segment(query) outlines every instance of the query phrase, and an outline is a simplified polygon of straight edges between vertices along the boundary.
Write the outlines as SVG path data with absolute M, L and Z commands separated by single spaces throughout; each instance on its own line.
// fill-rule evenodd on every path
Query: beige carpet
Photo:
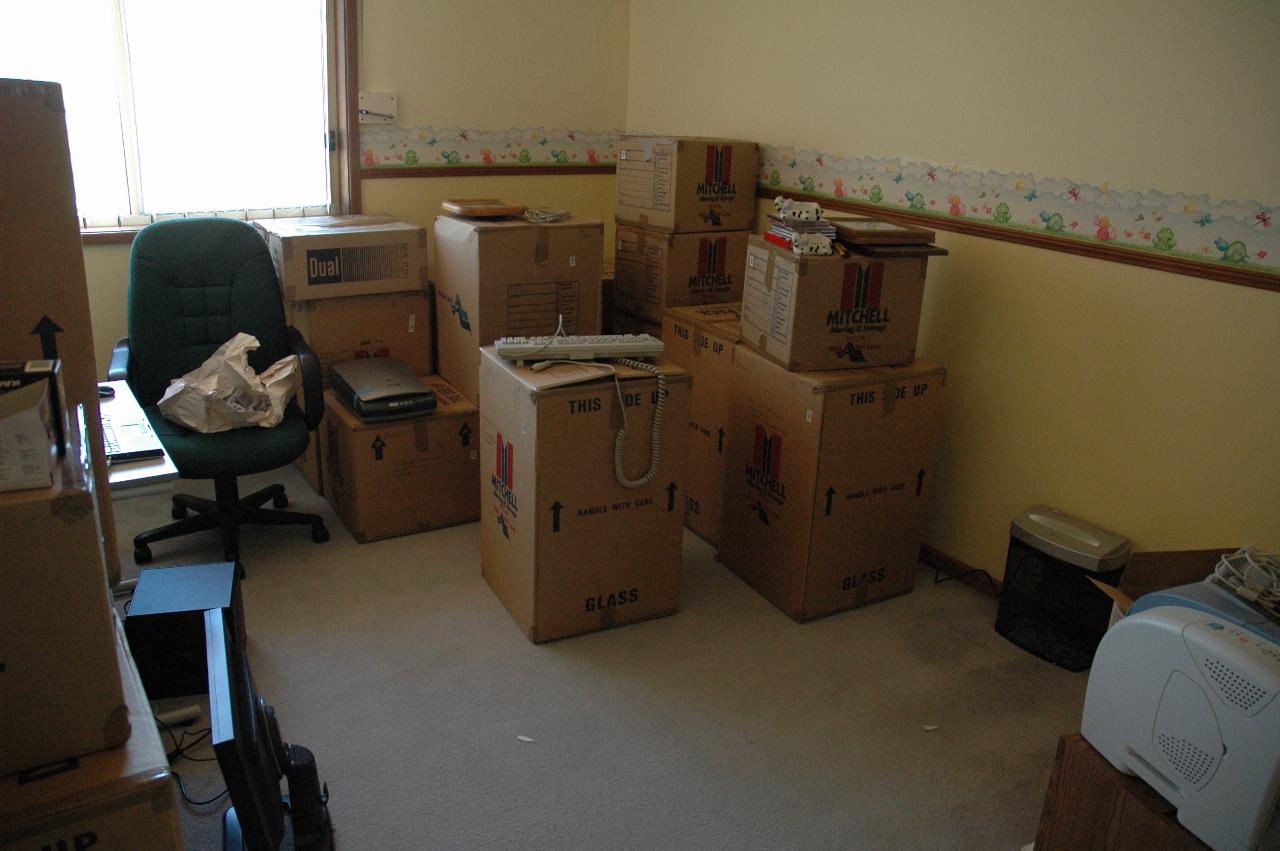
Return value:
M 329 789 L 338 849 L 845 848 L 1019 848 L 1033 839 L 1058 736 L 1077 730 L 1087 675 L 1064 672 L 1013 647 L 994 632 L 995 601 L 922 568 L 910 595 L 802 626 L 788 619 L 715 562 L 709 546 L 686 533 L 683 609 L 672 617 L 539 646 L 527 642 L 480 576 L 477 524 L 359 546 L 294 469 L 246 482 L 243 491 L 276 479 L 287 484 L 295 508 L 326 513 L 333 540 L 315 546 L 305 527 L 249 529 L 241 551 L 250 576 L 243 586 L 252 665 L 260 689 L 278 711 L 285 739 L 311 747 Z M 161 495 L 116 502 L 126 575 L 134 570 L 128 540 L 138 531 L 168 521 L 167 499 Z M 156 565 L 220 560 L 216 535 L 155 545 Z M 191 849 L 219 848 L 221 807 L 184 812 L 184 834 Z M 195 795 L 207 796 L 223 788 L 215 763 L 178 762 Z

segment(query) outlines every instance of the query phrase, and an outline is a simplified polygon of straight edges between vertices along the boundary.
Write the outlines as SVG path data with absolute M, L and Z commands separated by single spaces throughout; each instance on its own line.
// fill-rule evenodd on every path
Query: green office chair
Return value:
M 281 467 L 303 454 L 324 412 L 319 360 L 295 329 L 285 323 L 280 287 L 264 240 L 249 223 L 226 218 L 171 219 L 147 226 L 138 233 L 132 244 L 128 306 L 128 336 L 115 345 L 108 377 L 126 379 L 183 479 L 214 479 L 216 498 L 211 500 L 184 494 L 174 495 L 171 512 L 175 522 L 134 537 L 134 561 L 140 565 L 152 561 L 151 543 L 199 531 L 221 529 L 225 560 L 239 562 L 239 527 L 244 524 L 309 525 L 314 542 L 329 540 L 322 516 L 280 510 L 289 504 L 282 485 L 274 484 L 241 499 L 236 478 Z M 261 345 L 248 359 L 258 373 L 289 353 L 300 356 L 303 410 L 291 403 L 282 422 L 274 428 L 241 428 L 210 434 L 198 433 L 164 419 L 156 406 L 171 381 L 194 369 L 239 331 L 254 335 Z M 276 510 L 262 507 L 269 499 Z

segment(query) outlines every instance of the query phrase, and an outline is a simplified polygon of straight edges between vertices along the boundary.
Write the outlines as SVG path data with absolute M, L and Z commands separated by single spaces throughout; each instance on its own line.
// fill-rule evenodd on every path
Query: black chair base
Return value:
M 172 499 L 171 514 L 176 522 L 137 535 L 134 539 L 134 562 L 139 565 L 148 564 L 153 557 L 149 544 L 201 531 L 221 529 L 225 561 L 239 562 L 239 530 L 241 525 L 311 525 L 311 539 L 321 544 L 330 538 L 321 515 L 280 510 L 289 504 L 283 485 L 273 484 L 243 498 L 239 498 L 236 478 L 215 479 L 215 500 L 184 494 L 177 494 Z M 270 499 L 274 508 L 262 507 Z

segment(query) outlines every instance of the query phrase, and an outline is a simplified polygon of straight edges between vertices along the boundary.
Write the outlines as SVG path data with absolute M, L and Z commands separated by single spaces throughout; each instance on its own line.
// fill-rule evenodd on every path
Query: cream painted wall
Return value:
M 397 92 L 400 110 L 399 126 L 470 127 L 488 129 L 531 127 L 607 130 L 625 125 L 629 0 L 429 0 L 362 0 L 361 89 Z
M 685 3 L 632 0 L 628 125 L 662 132 L 728 135 L 849 155 L 895 156 L 1145 188 L 1280 201 L 1280 172 L 1273 151 L 1280 113 L 1253 65 L 1280 36 L 1280 18 L 1267 1 L 1218 5 L 1170 2 L 1098 3 L 808 3 L 793 17 L 760 0 Z M 940 232 L 952 255 L 932 262 L 920 338 L 920 355 L 950 367 L 949 400 L 927 542 L 964 561 L 1002 576 L 1010 521 L 1023 507 L 1042 500 L 1128 535 L 1142 550 L 1250 543 L 1280 549 L 1280 405 L 1273 371 L 1280 362 L 1280 294 Z M 800 71 L 780 73 L 792 57 Z
M 1121 188 L 1207 193 L 1215 198 L 1280 203 L 1280 160 L 1273 153 L 1280 130 L 1280 108 L 1263 64 L 1280 42 L 1280 18 L 1273 0 L 1127 0 L 1121 4 L 1104 0 L 971 0 L 961 3 L 932 0 L 816 0 L 797 5 L 792 15 L 767 0 L 632 0 L 627 126 L 662 132 L 730 135 L 848 155 L 882 156 L 1062 178 Z

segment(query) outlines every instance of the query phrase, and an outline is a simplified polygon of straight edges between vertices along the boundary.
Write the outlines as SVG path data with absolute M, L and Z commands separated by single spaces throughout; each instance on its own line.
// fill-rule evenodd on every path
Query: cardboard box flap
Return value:
M 687 321 L 711 324 L 716 323 L 733 323 L 741 321 L 741 301 L 666 308 L 667 312 L 679 318 Z
M 928 244 L 901 244 L 899 245 L 860 245 L 856 248 L 854 253 L 874 258 L 890 258 L 924 256 L 947 256 L 950 251 L 939 246 Z
M 1125 614 L 1135 601 L 1146 594 L 1202 580 L 1212 573 L 1218 561 L 1222 556 L 1236 551 L 1237 547 L 1196 550 L 1143 552 L 1135 553 L 1129 558 L 1118 585 L 1114 587 L 1090 579 L 1101 591 L 1113 600 L 1120 611 Z
M 835 226 L 840 241 L 860 246 L 869 245 L 908 244 L 921 245 L 931 243 L 935 240 L 935 232 L 931 230 L 866 218 L 844 219 L 830 219 Z
M 917 361 L 911 364 L 902 366 L 870 367 L 853 370 L 840 370 L 797 372 L 792 373 L 797 379 L 810 385 L 815 393 L 825 394 L 854 387 L 892 385 L 934 375 L 940 376 L 944 387 L 947 370 L 944 366 L 921 361 Z
M 359 215 L 300 217 L 279 219 L 255 220 L 255 224 L 269 233 L 284 237 L 331 234 L 343 230 L 379 231 L 414 230 L 422 226 L 383 214 L 361 214 Z

